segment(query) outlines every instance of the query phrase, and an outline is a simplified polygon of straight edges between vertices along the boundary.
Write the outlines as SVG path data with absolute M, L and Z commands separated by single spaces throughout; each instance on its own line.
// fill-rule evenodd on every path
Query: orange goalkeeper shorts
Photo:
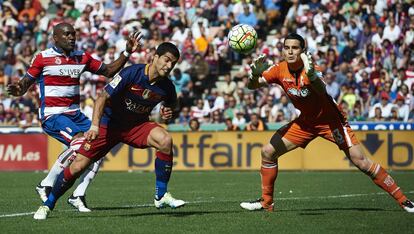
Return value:
M 331 122 L 322 124 L 311 124 L 304 121 L 299 118 L 277 130 L 278 134 L 285 138 L 294 144 L 304 149 L 310 141 L 319 136 L 332 142 L 336 144 L 341 150 L 345 150 L 350 148 L 351 146 L 359 144 L 359 142 L 356 137 L 354 133 L 347 122 L 343 123 L 339 118 L 337 120 L 333 119 Z

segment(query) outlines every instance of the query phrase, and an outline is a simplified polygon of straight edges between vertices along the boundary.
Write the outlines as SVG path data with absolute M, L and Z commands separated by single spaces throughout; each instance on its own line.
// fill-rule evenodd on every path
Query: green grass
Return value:
M 174 172 L 169 188 L 173 195 L 190 202 L 184 208 L 174 210 L 170 209 L 158 210 L 151 206 L 154 190 L 154 173 L 100 172 L 88 192 L 88 204 L 94 211 L 90 213 L 77 213 L 66 204 L 67 193 L 59 202 L 47 221 L 34 221 L 31 214 L 12 217 L 8 215 L 26 213 L 35 211 L 41 203 L 34 191 L 34 186 L 46 175 L 42 173 L 26 172 L 0 173 L 0 233 L 160 233 L 353 233 L 413 233 L 414 225 L 414 215 L 403 212 L 392 199 L 378 188 L 364 174 L 356 172 L 280 172 L 277 180 L 276 199 L 276 212 L 250 212 L 242 210 L 239 206 L 240 201 L 251 200 L 260 196 L 260 177 L 258 172 Z M 392 175 L 409 197 L 414 197 L 414 171 L 392 172 Z

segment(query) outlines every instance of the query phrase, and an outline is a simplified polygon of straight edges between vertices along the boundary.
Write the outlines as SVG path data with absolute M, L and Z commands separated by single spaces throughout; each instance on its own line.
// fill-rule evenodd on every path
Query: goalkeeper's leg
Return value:
M 269 144 L 265 145 L 262 149 L 261 154 L 262 159 L 260 172 L 261 178 L 261 183 L 262 195 L 260 199 L 255 201 L 249 202 L 244 202 L 240 204 L 242 208 L 249 210 L 263 210 L 273 211 L 273 203 L 274 185 L 277 177 L 278 171 L 278 158 L 282 155 L 291 150 L 297 148 L 297 146 L 285 138 L 281 137 L 277 132 L 272 138 Z
M 402 208 L 408 212 L 414 212 L 414 207 L 413 203 L 409 200 L 407 198 L 402 191 L 395 181 L 387 172 L 383 167 L 367 158 L 364 153 L 360 144 L 357 144 L 345 151 L 347 157 L 351 160 L 353 164 L 366 174 L 371 177 L 374 183 L 393 197 L 396 201 Z

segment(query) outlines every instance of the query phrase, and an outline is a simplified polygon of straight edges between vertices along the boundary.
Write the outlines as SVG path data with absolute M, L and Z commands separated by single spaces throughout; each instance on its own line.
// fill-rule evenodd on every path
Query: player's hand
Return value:
M 84 134 L 84 136 L 87 141 L 92 141 L 96 139 L 98 135 L 99 128 L 96 126 L 92 125 L 90 129 Z
M 136 51 L 141 48 L 142 45 L 140 41 L 142 37 L 141 33 L 140 31 L 136 31 L 129 35 L 128 40 L 126 44 L 126 52 L 128 52 L 130 54 Z
M 258 58 L 254 59 L 253 63 L 251 65 L 250 63 L 251 73 L 254 78 L 256 78 L 262 76 L 262 73 L 270 67 L 270 65 L 267 61 L 267 59 L 265 55 L 260 55 Z
M 305 52 L 307 53 L 301 53 L 300 56 L 304 65 L 304 67 L 306 74 L 311 81 L 314 81 L 316 78 L 314 63 L 311 55 L 310 52 Z
M 168 120 L 172 118 L 173 114 L 173 110 L 169 107 L 161 106 L 160 111 L 160 115 L 163 120 Z
M 13 83 L 15 84 L 9 84 L 6 89 L 9 95 L 18 96 L 19 96 L 23 95 L 22 88 L 18 83 Z

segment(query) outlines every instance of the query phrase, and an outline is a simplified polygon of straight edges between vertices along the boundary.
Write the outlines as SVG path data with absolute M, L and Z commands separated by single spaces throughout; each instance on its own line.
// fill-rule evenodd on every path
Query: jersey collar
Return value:
M 63 50 L 55 46 L 53 46 L 52 49 L 54 50 L 58 53 L 64 55 L 62 56 L 67 56 L 65 55 Z M 76 55 L 76 51 L 74 50 L 70 53 L 69 57 L 75 56 Z

